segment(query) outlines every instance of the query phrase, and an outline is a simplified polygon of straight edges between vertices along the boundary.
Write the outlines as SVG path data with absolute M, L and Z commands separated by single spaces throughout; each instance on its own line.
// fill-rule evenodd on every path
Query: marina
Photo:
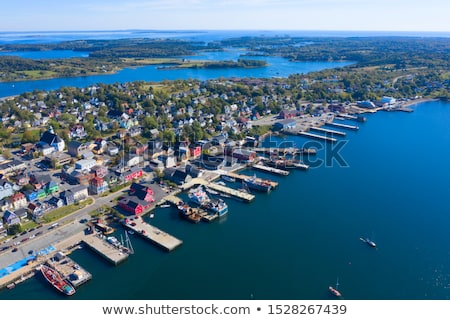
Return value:
M 178 247 L 183 243 L 182 241 L 156 227 L 144 222 L 142 218 L 134 218 L 130 219 L 126 219 L 123 224 L 126 228 L 134 231 L 138 235 L 150 241 L 160 247 L 168 251 L 172 251 Z

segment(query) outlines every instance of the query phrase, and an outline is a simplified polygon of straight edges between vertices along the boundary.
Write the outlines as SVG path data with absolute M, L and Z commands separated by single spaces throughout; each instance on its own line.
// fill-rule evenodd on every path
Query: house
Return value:
M 105 166 L 97 165 L 91 168 L 91 172 L 93 173 L 95 177 L 98 177 L 102 178 L 106 176 L 108 172 L 108 170 Z
M 147 149 L 148 147 L 148 145 L 147 144 L 143 144 L 139 142 L 137 142 L 131 149 L 131 151 L 135 153 L 137 155 L 143 155 Z
M 26 220 L 28 217 L 28 213 L 27 208 L 20 208 L 14 211 L 17 216 L 22 220 Z
M 73 202 L 78 202 L 84 200 L 89 197 L 88 196 L 88 187 L 84 185 L 79 185 L 81 186 L 76 186 L 73 188 L 64 192 L 64 196 L 63 200 L 67 203 L 68 199 L 69 201 L 73 199 Z
M 127 135 L 131 137 L 141 136 L 140 135 L 142 134 L 142 128 L 138 126 L 133 126 L 128 129 Z
M 0 200 L 4 198 L 8 197 L 12 195 L 14 191 L 13 190 L 13 184 L 8 181 L 9 180 L 4 179 L 0 179 Z
M 165 178 L 179 185 L 186 183 L 192 180 L 192 177 L 185 171 L 177 169 L 171 168 L 169 168 L 165 170 Z
M 108 142 L 105 139 L 101 138 L 96 138 L 94 142 L 95 145 L 94 150 L 97 154 L 101 154 L 106 151 L 108 146 Z
M 87 137 L 87 132 L 86 134 L 84 126 L 83 126 L 79 124 L 72 126 L 69 130 L 69 135 L 70 139 L 81 139 Z
M 48 200 L 48 203 L 53 206 L 57 208 L 61 207 L 65 204 L 64 203 L 63 199 L 55 197 L 54 195 L 52 198 Z
M 290 119 L 294 118 L 299 115 L 298 111 L 296 110 L 288 110 L 285 109 L 281 110 L 278 116 L 279 119 Z
M 158 139 L 153 139 L 155 140 L 150 140 L 148 143 L 148 147 L 147 151 L 149 158 L 155 159 L 156 158 L 164 153 L 162 141 L 161 141 Z
M 52 181 L 52 179 L 50 175 L 43 175 L 31 174 L 30 177 L 30 184 L 34 186 L 36 190 L 43 188 L 50 182 Z
M 3 215 L 3 223 L 9 225 L 9 226 L 13 225 L 20 224 L 20 219 L 13 211 L 7 210 L 6 210 Z
M 239 161 L 246 162 L 252 162 L 255 160 L 256 156 L 256 152 L 244 149 L 237 148 L 239 149 L 232 149 L 231 156 Z
M 29 176 L 26 174 L 23 173 L 16 176 L 16 183 L 17 185 L 22 187 L 28 184 L 29 182 Z
M 85 143 L 82 143 L 78 141 L 70 141 L 68 144 L 68 152 L 71 156 L 76 157 L 80 157 L 89 150 L 89 144 Z
M 93 167 L 97 165 L 97 164 L 96 160 L 92 159 L 85 159 L 75 162 L 75 169 L 81 171 L 90 171 Z
M 152 189 L 148 187 L 141 184 L 133 183 L 130 188 L 129 196 L 125 197 L 119 201 L 119 205 L 123 210 L 134 215 L 138 215 L 143 213 L 148 210 L 154 201 L 153 197 L 153 193 Z
M 201 146 L 196 144 L 191 144 L 189 147 L 189 151 L 191 159 L 196 159 L 200 157 L 201 155 Z
M 20 192 L 16 192 L 11 198 L 11 201 L 14 208 L 14 209 L 18 210 L 16 209 L 27 207 L 28 202 L 24 194 Z
M 119 148 L 113 143 L 108 143 L 107 150 L 108 155 L 110 156 L 114 156 L 118 154 L 119 152 Z
M 53 150 L 60 151 L 64 151 L 65 147 L 65 142 L 59 137 L 55 134 L 53 128 L 49 126 L 49 130 L 44 132 L 42 135 L 38 144 L 46 144 L 55 149 Z
M 89 181 L 89 192 L 92 194 L 98 195 L 108 191 L 108 184 L 103 178 L 96 176 Z
M 4 175 L 8 175 L 16 173 L 24 169 L 26 169 L 27 165 L 27 164 L 21 161 L 17 160 L 13 160 L 1 164 L 0 167 L 0 174 Z
M 29 203 L 27 209 L 28 211 L 31 215 L 33 220 L 36 222 L 40 221 L 44 214 L 44 211 L 42 206 L 40 202 L 32 202 L 34 203 Z
M 144 160 L 140 157 L 140 156 L 132 154 L 126 154 L 121 160 L 123 164 L 127 167 L 131 167 L 136 166 L 141 162 Z
M 23 192 L 26 198 L 29 202 L 32 202 L 36 200 L 37 198 L 37 191 L 35 190 L 28 190 Z
M 45 161 L 50 163 L 52 168 L 59 168 L 65 165 L 69 165 L 72 160 L 72 159 L 68 154 L 61 152 L 54 152 L 44 157 Z
M 131 181 L 135 179 L 140 179 L 138 178 L 142 177 L 143 171 L 142 173 L 142 168 L 137 167 L 133 167 L 135 168 L 132 168 L 123 172 L 121 172 L 119 176 L 122 181 L 126 181 L 127 182 Z
M 8 198 L 3 198 L 5 199 L 0 200 L 0 211 L 13 210 L 14 208 L 12 204 L 11 200 L 8 196 Z

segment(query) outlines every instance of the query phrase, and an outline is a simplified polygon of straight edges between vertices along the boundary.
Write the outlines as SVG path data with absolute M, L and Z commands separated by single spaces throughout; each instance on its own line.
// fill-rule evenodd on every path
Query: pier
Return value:
M 251 167 L 253 168 L 262 171 L 272 173 L 279 175 L 283 175 L 285 176 L 289 175 L 289 171 L 284 170 L 276 168 L 266 166 L 258 164 L 255 164 Z
M 334 138 L 320 135 L 307 132 L 299 131 L 297 134 L 301 136 L 312 138 L 325 141 L 328 142 L 334 142 L 338 141 Z
M 353 131 L 359 130 L 359 127 L 357 126 L 350 125 L 337 123 L 329 122 L 325 123 L 326 126 L 336 127 L 339 128 L 351 130 L 355 130 Z
M 313 148 L 252 148 L 251 150 L 258 153 L 271 154 L 281 154 L 285 155 L 287 154 L 291 155 L 302 154 L 315 155 L 317 152 L 317 150 Z
M 343 136 L 346 136 L 346 133 L 344 132 L 328 129 L 323 128 L 319 127 L 311 127 L 310 130 L 318 132 L 320 132 L 328 134 Z
M 340 114 L 339 116 L 345 119 L 349 120 L 353 120 L 357 121 L 358 119 L 358 117 L 356 116 L 345 114 Z
M 104 236 L 100 236 L 95 234 L 91 234 L 86 236 L 83 240 L 83 243 L 108 261 L 115 265 L 117 265 L 127 259 L 129 255 L 125 252 L 119 248 L 108 242 L 105 240 Z
M 251 179 L 254 177 L 245 175 L 232 172 L 227 172 L 223 174 L 236 179 L 236 180 L 243 181 L 246 179 Z M 270 185 L 271 183 L 272 188 L 276 188 L 278 186 L 278 182 L 274 181 L 269 181 Z M 245 192 L 244 194 L 246 194 Z
M 226 186 L 220 185 L 216 183 L 212 182 L 205 181 L 204 179 L 198 178 L 193 178 L 190 182 L 186 183 L 182 186 L 183 190 L 186 190 L 192 187 L 192 186 L 200 184 L 209 187 L 209 188 L 237 198 L 242 200 L 246 202 L 252 202 L 255 197 L 255 195 L 239 191 Z M 241 176 L 235 173 L 224 171 L 220 174 L 225 175 L 232 177 Z M 247 178 L 247 176 L 243 176 L 243 177 Z
M 143 221 L 142 218 L 136 218 L 132 220 L 127 219 L 124 224 L 125 227 L 133 231 L 137 234 L 164 249 L 168 251 L 172 251 L 183 243 L 182 241 L 167 233 Z
M 60 252 L 57 252 L 52 259 L 47 261 L 47 265 L 48 265 L 60 273 L 64 279 L 68 280 L 72 285 L 76 288 L 80 286 L 88 281 L 92 279 L 92 275 L 83 268 L 81 267 L 69 257 L 64 254 Z

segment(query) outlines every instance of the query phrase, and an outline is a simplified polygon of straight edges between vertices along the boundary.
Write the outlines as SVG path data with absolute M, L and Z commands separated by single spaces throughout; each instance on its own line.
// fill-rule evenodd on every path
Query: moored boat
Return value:
M 69 296 L 74 294 L 75 290 L 73 286 L 67 281 L 63 279 L 60 273 L 52 268 L 46 265 L 41 265 L 40 270 L 45 279 L 56 289 L 60 292 L 64 294 Z
M 183 203 L 181 203 L 177 206 L 180 216 L 183 218 L 193 223 L 197 223 L 201 221 L 201 216 L 202 215 L 198 214 L 198 208 L 193 208 Z
M 223 175 L 222 174 L 221 179 L 222 179 L 228 182 L 234 182 L 237 180 L 234 178 L 229 176 Z
M 245 185 L 250 189 L 266 192 L 269 192 L 272 188 L 272 184 L 269 182 L 271 181 L 260 179 L 255 176 L 250 178 L 244 179 L 244 181 Z
M 204 208 L 209 211 L 220 216 L 221 216 L 225 215 L 228 211 L 228 206 L 223 199 L 213 199 L 203 205 L 202 208 Z
M 337 297 L 341 297 L 342 295 L 338 290 L 331 286 L 329 286 L 329 289 L 330 293 Z
M 203 186 L 200 186 L 196 188 L 191 190 L 188 195 L 188 196 L 190 200 L 191 201 L 196 204 L 201 205 L 209 201 L 209 198 L 205 191 L 204 192 Z

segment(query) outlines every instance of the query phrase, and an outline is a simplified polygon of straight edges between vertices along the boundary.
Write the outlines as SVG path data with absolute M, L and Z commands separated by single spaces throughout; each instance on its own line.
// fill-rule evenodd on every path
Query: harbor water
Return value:
M 450 223 L 450 170 L 448 166 L 450 134 L 450 103 L 432 101 L 413 106 L 414 113 L 380 112 L 368 116 L 358 131 L 347 131 L 346 137 L 335 137 L 340 141 L 348 141 L 340 151 L 321 149 L 310 161 L 330 158 L 328 163 L 306 170 L 293 170 L 289 176 L 278 176 L 250 170 L 246 173 L 279 181 L 279 186 L 269 194 L 257 193 L 254 201 L 249 204 L 226 198 L 230 210 L 225 218 L 209 223 L 192 224 L 180 218 L 174 208 L 158 208 L 150 223 L 184 241 L 180 247 L 168 254 L 135 235 L 130 235 L 135 253 L 119 266 L 112 266 L 87 248 L 75 251 L 71 257 L 92 274 L 92 280 L 80 287 L 71 299 L 284 299 L 335 299 L 328 291 L 328 286 L 334 286 L 339 278 L 339 289 L 345 299 L 365 300 L 424 299 L 450 299 L 450 256 L 448 227 Z M 42 277 L 37 276 L 18 285 L 14 289 L 0 291 L 0 299 L 66 299 L 43 281 Z M 277 138 L 277 142 L 292 141 L 299 147 L 308 140 L 302 137 L 288 136 Z M 378 245 L 375 249 L 362 242 L 360 238 L 370 237 Z M 226 183 L 231 186 L 240 187 L 237 183 Z M 118 238 L 123 230 L 118 228 Z

